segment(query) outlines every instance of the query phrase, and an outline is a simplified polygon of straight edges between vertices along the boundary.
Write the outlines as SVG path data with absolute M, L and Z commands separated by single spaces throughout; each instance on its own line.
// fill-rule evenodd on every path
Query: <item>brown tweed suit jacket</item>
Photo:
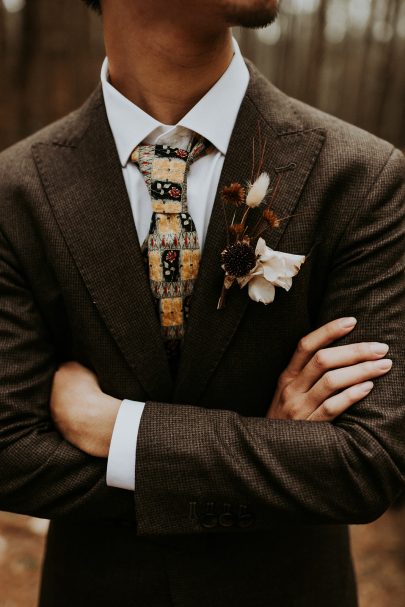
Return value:
M 218 257 L 225 244 L 225 225 L 218 194 L 214 205 L 177 377 L 171 378 L 116 151 L 99 87 L 82 108 L 0 155 L 0 509 L 51 518 L 40 603 L 41 607 L 139 606 L 222 607 L 354 607 L 357 601 L 348 543 L 347 523 L 364 523 L 381 515 L 403 487 L 405 469 L 404 332 L 404 294 L 403 271 L 405 169 L 404 156 L 389 144 L 283 95 L 250 66 L 251 80 L 236 123 L 219 185 L 249 179 L 252 166 L 252 140 L 259 125 L 267 144 L 264 168 L 272 174 L 288 166 L 274 210 L 279 217 L 290 217 L 280 228 L 264 234 L 269 247 L 298 254 L 310 254 L 288 293 L 278 289 L 275 302 L 267 307 L 249 300 L 246 290 L 231 290 L 225 310 L 215 309 L 223 276 Z M 326 321 L 345 315 L 358 317 L 357 329 L 340 343 L 375 339 L 388 342 L 394 363 L 391 373 L 377 380 L 370 395 L 332 423 L 264 419 L 278 377 L 302 336 Z M 76 359 L 94 370 L 104 391 L 116 397 L 147 401 L 138 438 L 135 494 L 105 486 L 106 461 L 88 456 L 60 438 L 50 419 L 48 405 L 52 375 L 60 361 Z

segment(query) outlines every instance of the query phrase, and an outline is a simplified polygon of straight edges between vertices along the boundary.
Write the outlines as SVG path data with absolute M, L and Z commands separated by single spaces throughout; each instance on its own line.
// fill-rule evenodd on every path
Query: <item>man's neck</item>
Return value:
M 225 72 L 232 58 L 233 52 L 231 33 L 228 28 L 208 35 L 199 34 L 187 28 L 186 24 L 171 24 L 168 32 L 169 22 L 154 22 L 149 15 L 131 14 L 109 9 L 110 3 L 106 3 L 104 14 L 104 38 L 108 57 L 111 83 L 126 97 L 146 112 L 164 124 L 175 124 L 194 106 Z

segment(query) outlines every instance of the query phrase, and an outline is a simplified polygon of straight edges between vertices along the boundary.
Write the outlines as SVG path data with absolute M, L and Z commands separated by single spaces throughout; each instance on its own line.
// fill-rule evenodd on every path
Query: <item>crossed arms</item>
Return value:
M 289 364 L 278 380 L 278 386 L 268 409 L 267 418 L 275 420 L 304 420 L 318 422 L 331 422 L 353 405 L 369 394 L 374 385 L 371 379 L 382 376 L 391 369 L 392 361 L 383 357 L 388 353 L 389 345 L 377 342 L 349 344 L 326 349 L 330 344 L 348 334 L 356 326 L 356 319 L 349 317 L 330 322 L 304 337 L 300 342 Z M 121 401 L 102 392 L 94 373 L 77 362 L 69 362 L 62 365 L 54 375 L 50 404 L 53 420 L 64 438 L 85 452 L 96 457 L 108 458 L 113 430 Z
M 57 363 L 57 356 L 16 255 L 5 236 L 0 239 L 1 346 L 0 508 L 51 518 L 64 517 L 80 519 L 136 519 L 140 534 L 192 533 L 201 531 L 188 516 L 189 502 L 244 501 L 254 508 L 257 527 L 266 528 L 278 521 L 313 522 L 365 522 L 381 514 L 403 486 L 405 463 L 403 376 L 404 372 L 403 308 L 403 203 L 405 195 L 403 158 L 394 152 L 364 206 L 356 212 L 339 246 L 317 322 L 320 326 L 336 318 L 352 313 L 358 320 L 355 337 L 357 342 L 368 342 L 370 338 L 389 344 L 393 367 L 379 379 L 367 396 L 334 422 L 314 423 L 308 419 L 307 401 L 297 399 L 298 387 L 294 387 L 292 401 L 291 376 L 283 375 L 278 396 L 267 418 L 243 417 L 231 411 L 148 402 L 143 413 L 138 441 L 135 501 L 132 493 L 106 487 L 105 481 L 105 459 L 88 454 L 64 439 L 54 426 L 49 414 L 49 399 Z M 331 375 L 325 366 L 319 370 L 333 394 L 345 387 L 341 384 L 330 382 Z M 353 349 L 340 350 L 338 366 L 347 370 L 347 352 L 353 364 Z M 290 419 L 279 419 L 280 404 L 288 409 Z M 354 340 L 350 331 L 340 342 L 341 347 Z M 365 375 L 357 378 L 357 383 L 374 376 L 369 367 Z M 308 380 L 308 373 L 300 373 L 300 381 Z M 330 365 L 323 350 L 323 365 Z M 333 418 L 339 410 L 328 409 Z M 301 394 L 309 392 L 301 385 Z

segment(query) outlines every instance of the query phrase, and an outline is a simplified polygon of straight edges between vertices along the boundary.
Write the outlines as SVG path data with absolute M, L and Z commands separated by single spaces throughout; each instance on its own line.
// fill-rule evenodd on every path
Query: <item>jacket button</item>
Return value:
M 231 505 L 229 504 L 224 504 L 222 513 L 218 518 L 219 525 L 223 527 L 231 527 L 235 525 L 235 518 L 231 510 Z
M 238 526 L 241 528 L 247 528 L 252 526 L 255 520 L 255 519 L 254 515 L 250 512 L 248 510 L 247 506 L 243 505 L 241 505 L 238 520 Z
M 206 511 L 200 518 L 200 523 L 202 527 L 209 529 L 216 527 L 218 523 L 218 518 L 215 512 L 215 506 L 214 502 L 208 502 L 206 505 Z
M 252 526 L 255 520 L 253 515 L 249 513 L 248 513 L 239 517 L 238 524 L 238 526 L 242 528 L 246 528 Z
M 235 522 L 234 517 L 232 513 L 224 513 L 219 516 L 219 522 L 220 526 L 225 527 L 230 527 L 234 526 Z

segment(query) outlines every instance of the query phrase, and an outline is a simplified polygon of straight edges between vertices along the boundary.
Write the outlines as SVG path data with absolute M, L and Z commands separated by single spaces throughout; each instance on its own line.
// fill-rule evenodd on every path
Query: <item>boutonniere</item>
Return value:
M 233 183 L 223 188 L 221 195 L 224 212 L 226 217 L 226 207 L 234 207 L 233 219 L 227 227 L 228 233 L 228 244 L 221 254 L 222 268 L 225 273 L 222 290 L 218 303 L 217 309 L 224 309 L 227 292 L 236 283 L 241 289 L 248 285 L 248 294 L 251 299 L 266 305 L 272 303 L 275 297 L 275 288 L 280 287 L 288 291 L 292 285 L 292 279 L 298 272 L 305 260 L 305 256 L 276 251 L 267 246 L 261 235 L 268 227 L 275 229 L 279 227 L 282 220 L 278 218 L 271 208 L 280 188 L 281 174 L 279 174 L 274 187 L 270 188 L 270 177 L 267 172 L 262 172 L 256 179 L 245 187 L 239 183 Z M 256 208 L 260 208 L 261 212 L 255 225 L 250 229 L 249 222 L 251 211 Z

